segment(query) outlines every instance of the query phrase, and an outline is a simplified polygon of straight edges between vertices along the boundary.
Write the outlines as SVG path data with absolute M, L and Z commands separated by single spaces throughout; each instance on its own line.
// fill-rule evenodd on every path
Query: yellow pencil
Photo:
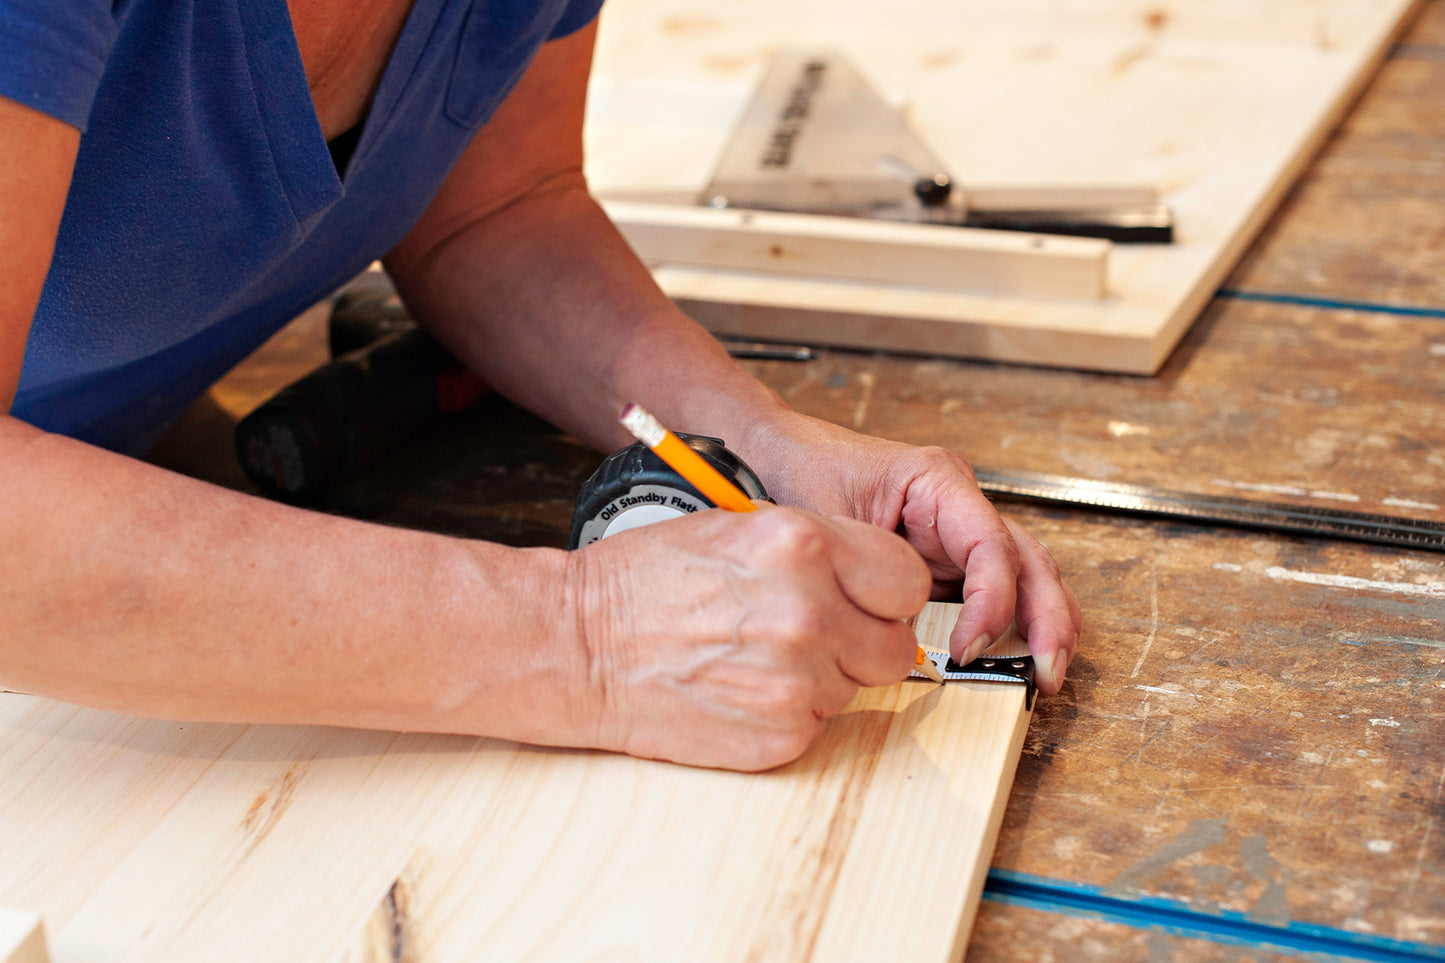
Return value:
M 748 512 L 756 510 L 756 505 L 737 487 L 671 431 L 662 426 L 654 416 L 635 403 L 628 403 L 618 417 L 625 428 L 683 478 L 717 506 L 732 512 Z
M 619 415 L 619 420 L 628 431 L 702 494 L 720 508 L 735 512 L 754 512 L 757 507 L 743 492 L 640 405 L 628 403 Z M 939 684 L 945 681 L 922 647 L 918 645 L 916 655 L 916 669 Z

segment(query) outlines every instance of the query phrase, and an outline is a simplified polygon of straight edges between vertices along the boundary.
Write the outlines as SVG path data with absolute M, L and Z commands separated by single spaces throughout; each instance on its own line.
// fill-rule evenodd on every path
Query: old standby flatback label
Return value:
M 692 513 L 698 510 L 712 507 L 709 502 L 679 488 L 659 485 L 644 484 L 635 486 L 611 499 L 582 528 L 578 545 L 583 546 L 626 530 Z

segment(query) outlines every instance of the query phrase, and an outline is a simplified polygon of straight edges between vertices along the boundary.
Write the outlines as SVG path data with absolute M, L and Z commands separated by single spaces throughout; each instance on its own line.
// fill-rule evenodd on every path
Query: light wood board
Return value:
M 864 692 L 800 761 L 776 771 L 753 775 L 701 770 L 601 753 L 528 748 L 491 740 L 312 728 L 190 724 L 136 719 L 19 695 L 0 695 L 0 902 L 44 917 L 54 960 L 390 960 L 402 945 L 412 960 L 540 959 L 737 960 L 955 960 L 967 937 L 1029 716 L 1021 685 L 907 682 Z M 931 604 L 917 628 L 925 645 L 943 646 L 958 607 Z
M 48 963 L 43 927 L 40 918 L 32 912 L 0 906 L 0 963 Z
M 697 206 L 603 202 L 609 216 L 643 260 L 666 260 L 668 264 L 816 277 L 827 277 L 886 284 L 925 284 L 938 276 L 967 281 L 971 290 L 1012 296 L 1021 293 L 1088 299 L 1105 296 L 1109 241 L 1086 238 L 1056 237 L 928 224 L 911 224 L 842 217 L 718 209 Z
M 610 0 L 603 13 L 587 121 L 588 176 L 602 196 L 692 203 L 701 191 L 773 51 L 801 46 L 838 49 L 847 54 L 912 124 L 965 187 L 1155 184 L 1178 220 L 1175 245 L 1114 246 L 1104 300 L 1002 297 L 950 289 L 656 265 L 655 277 L 684 310 L 717 333 L 1137 373 L 1156 372 L 1372 73 L 1416 0 L 1293 0 L 1266 4 L 1224 0 L 1060 4 L 1038 0 L 868 0 L 847 4 L 809 0 L 742 0 L 724 5 L 693 0 Z

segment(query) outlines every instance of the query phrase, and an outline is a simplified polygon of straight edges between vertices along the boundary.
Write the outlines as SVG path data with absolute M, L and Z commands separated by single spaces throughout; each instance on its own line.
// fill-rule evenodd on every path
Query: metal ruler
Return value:
M 1350 540 L 1445 553 L 1445 522 L 1199 493 L 1184 492 L 1041 473 L 974 468 L 981 489 L 987 494 L 1049 504 L 1087 507 L 1119 513 L 1174 519 L 1191 523 L 1234 526 L 1306 536 Z
M 1032 710 L 1036 689 L 1034 659 L 1028 654 L 1009 655 L 985 654 L 961 666 L 948 653 L 924 647 L 924 651 L 942 676 L 945 683 L 971 681 L 1020 685 L 1024 687 L 1026 708 Z M 910 675 L 910 679 L 929 681 L 927 676 L 915 669 Z
M 774 54 L 754 95 L 742 114 L 699 201 L 706 206 L 819 214 L 1109 238 L 1117 242 L 1171 242 L 1174 216 L 1150 187 L 1029 188 L 982 191 L 955 184 L 938 157 L 911 126 L 905 112 L 890 104 L 847 57 L 837 50 L 783 50 Z

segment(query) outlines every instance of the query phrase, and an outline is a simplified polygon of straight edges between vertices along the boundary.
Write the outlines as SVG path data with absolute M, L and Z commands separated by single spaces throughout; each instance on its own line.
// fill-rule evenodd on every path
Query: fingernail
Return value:
M 992 637 L 986 633 L 978 635 L 974 640 L 964 647 L 961 663 L 965 664 L 977 658 L 992 645 L 993 641 Z
M 1062 686 L 1070 659 L 1069 655 L 1065 650 L 1059 649 L 1055 655 L 1052 664 L 1052 676 L 1056 684 Z

